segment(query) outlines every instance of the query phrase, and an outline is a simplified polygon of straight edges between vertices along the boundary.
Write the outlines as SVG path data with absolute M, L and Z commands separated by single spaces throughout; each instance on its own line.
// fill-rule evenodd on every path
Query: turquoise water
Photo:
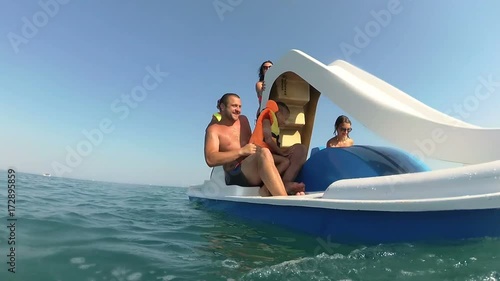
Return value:
M 7 172 L 0 171 L 0 242 L 0 280 L 46 281 L 85 280 L 129 281 L 148 280 L 154 281 L 173 280 L 500 280 L 500 239 L 484 239 L 436 245 L 422 244 L 399 244 L 368 246 L 346 246 L 291 232 L 269 225 L 248 224 L 242 221 L 204 210 L 189 202 L 184 188 L 132 185 L 75 180 L 17 173 L 15 222 L 16 273 L 8 272 L 7 256 L 10 252 L 7 240 L 10 234 L 7 218 Z

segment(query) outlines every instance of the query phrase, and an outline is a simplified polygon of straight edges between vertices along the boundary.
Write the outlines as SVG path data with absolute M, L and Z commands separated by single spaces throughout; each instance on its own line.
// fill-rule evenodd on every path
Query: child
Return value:
M 220 104 L 221 102 L 220 98 L 217 102 L 216 107 L 219 111 L 213 114 L 212 117 L 211 121 L 208 126 L 213 125 L 211 124 L 218 123 L 220 121 L 222 117 L 220 113 Z
M 271 151 L 277 168 L 281 175 L 287 169 L 290 164 L 290 162 L 286 155 L 280 147 L 279 141 L 280 127 L 284 125 L 289 116 L 290 112 L 288 108 L 284 103 L 271 100 L 266 103 L 266 107 L 260 114 L 257 120 L 255 128 L 249 142 L 254 144 L 263 148 L 267 148 Z

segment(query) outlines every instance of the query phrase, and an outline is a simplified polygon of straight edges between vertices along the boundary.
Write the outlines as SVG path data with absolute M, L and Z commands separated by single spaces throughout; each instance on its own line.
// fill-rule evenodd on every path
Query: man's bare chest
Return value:
M 234 128 L 229 128 L 223 131 L 219 136 L 220 147 L 221 151 L 228 151 L 234 149 L 239 149 L 241 146 L 241 136 L 239 128 L 233 127 Z

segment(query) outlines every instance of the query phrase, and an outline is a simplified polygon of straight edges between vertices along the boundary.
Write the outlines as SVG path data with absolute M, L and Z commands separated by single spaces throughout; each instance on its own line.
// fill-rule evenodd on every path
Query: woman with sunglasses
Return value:
M 256 86 L 255 86 L 259 104 L 257 111 L 256 117 L 258 118 L 258 117 L 260 113 L 260 107 L 262 99 L 262 94 L 265 89 L 265 81 L 264 83 L 265 74 L 273 65 L 272 61 L 268 60 L 264 62 L 260 65 L 259 72 L 259 80 L 256 84 Z
M 351 122 L 347 116 L 342 115 L 337 118 L 337 119 L 335 123 L 335 129 L 334 134 L 335 136 L 333 137 L 327 142 L 326 147 L 349 147 L 353 145 L 354 141 L 349 137 L 349 133 L 352 131 Z

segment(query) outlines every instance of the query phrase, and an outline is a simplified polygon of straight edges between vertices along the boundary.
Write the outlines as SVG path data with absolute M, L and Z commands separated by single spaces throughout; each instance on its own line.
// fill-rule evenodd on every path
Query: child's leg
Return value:
M 280 155 L 274 154 L 273 153 L 273 157 L 275 165 L 280 175 L 282 175 L 288 168 L 290 164 L 290 160 L 286 157 Z M 259 193 L 263 197 L 272 195 L 270 193 L 265 186 L 265 185 L 260 188 Z
M 283 174 L 290 165 L 290 161 L 287 157 L 276 154 L 273 154 L 274 164 L 276 168 L 282 177 L 284 175 Z M 264 197 L 267 196 L 271 196 L 271 194 L 264 184 L 263 186 L 260 187 L 259 191 L 259 195 Z
M 290 160 L 286 157 L 280 155 L 274 154 L 273 155 L 274 162 L 280 175 L 282 175 L 288 168 L 290 164 Z

